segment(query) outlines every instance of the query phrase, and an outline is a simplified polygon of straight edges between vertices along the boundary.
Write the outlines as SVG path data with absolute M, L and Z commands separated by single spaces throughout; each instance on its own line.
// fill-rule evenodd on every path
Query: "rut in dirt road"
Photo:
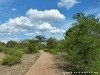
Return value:
M 62 75 L 58 73 L 58 68 L 57 70 L 54 60 L 53 62 L 53 58 L 52 55 L 43 51 L 41 51 L 41 55 L 39 59 L 37 60 L 35 64 L 33 64 L 33 65 L 26 74 L 27 75 Z

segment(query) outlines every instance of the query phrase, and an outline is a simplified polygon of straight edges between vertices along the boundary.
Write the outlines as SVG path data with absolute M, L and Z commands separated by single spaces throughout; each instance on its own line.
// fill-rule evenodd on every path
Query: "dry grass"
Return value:
M 21 64 L 19 64 L 9 67 L 11 66 L 4 66 L 0 65 L 0 75 L 25 75 L 25 74 L 32 65 L 33 65 L 40 55 L 39 53 L 37 54 L 27 54 L 23 55 L 22 59 L 20 60 L 22 60 Z M 4 54 L 2 53 L 0 53 L 0 60 L 3 58 Z
M 72 69 L 69 63 L 67 61 L 66 63 L 65 57 L 69 54 L 65 53 L 59 53 L 53 57 L 56 59 L 54 59 L 56 62 L 56 64 L 58 68 L 62 73 L 62 75 L 73 75 L 69 73 L 64 74 L 64 72 L 71 72 Z

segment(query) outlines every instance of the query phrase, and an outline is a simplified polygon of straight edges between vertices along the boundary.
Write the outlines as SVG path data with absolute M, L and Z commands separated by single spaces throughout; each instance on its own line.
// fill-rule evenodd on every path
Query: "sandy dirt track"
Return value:
M 53 58 L 52 55 L 46 52 L 42 51 L 39 52 L 41 52 L 41 56 L 40 57 L 36 62 L 29 70 L 25 75 L 60 75 L 62 74 L 59 74 L 58 69 L 57 70 L 54 60 L 53 62 Z

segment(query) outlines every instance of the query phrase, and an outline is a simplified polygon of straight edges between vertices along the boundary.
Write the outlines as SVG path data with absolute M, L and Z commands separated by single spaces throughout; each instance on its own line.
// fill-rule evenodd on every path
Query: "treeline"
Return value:
M 39 35 L 35 37 L 36 38 L 22 40 L 20 41 L 15 41 L 11 40 L 6 43 L 2 42 L 0 42 L 0 52 L 2 52 L 6 55 L 5 56 L 2 61 L 1 64 L 4 65 L 10 65 L 10 66 L 21 63 L 21 59 L 23 55 L 23 54 L 27 53 L 28 54 L 32 54 L 36 53 L 40 50 L 44 50 L 51 53 L 56 54 L 61 50 L 63 50 L 61 48 L 63 47 L 59 46 L 63 44 L 59 43 L 63 40 L 57 40 L 56 38 L 52 37 L 51 37 L 47 39 L 43 36 L 41 35 Z
M 45 43 L 44 45 L 45 37 L 40 35 L 38 36 L 34 37 L 36 38 L 31 39 L 27 39 L 19 41 L 15 41 L 11 40 L 6 43 L 2 42 L 0 42 L 0 52 L 2 52 L 6 55 L 5 56 L 1 62 L 2 65 L 10 65 L 10 66 L 21 63 L 21 56 L 22 58 L 23 54 L 28 53 L 29 54 L 36 53 L 41 49 L 45 48 Z

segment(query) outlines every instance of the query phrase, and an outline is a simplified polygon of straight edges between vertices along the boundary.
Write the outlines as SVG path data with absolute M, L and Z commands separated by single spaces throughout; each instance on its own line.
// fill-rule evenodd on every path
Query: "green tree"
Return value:
M 28 49 L 27 53 L 34 53 L 38 52 L 38 46 L 39 44 L 37 40 L 32 39 L 32 40 L 29 41 Z
M 25 39 L 20 41 L 19 42 L 18 47 L 23 48 L 27 47 L 25 48 L 27 48 L 29 44 L 30 39 L 29 41 L 29 39 Z
M 39 43 L 39 49 L 42 49 L 42 43 L 44 43 L 46 39 L 44 36 L 40 35 L 39 35 L 35 37 L 36 39 Z
M 57 42 L 56 38 L 51 37 L 47 39 L 47 47 L 48 49 L 52 49 L 56 48 L 57 44 Z
M 76 68 L 75 71 L 79 71 L 83 72 L 81 71 L 95 72 L 100 71 L 100 62 L 99 64 L 100 60 L 100 23 L 98 18 L 94 18 L 96 17 L 93 15 L 87 15 L 86 17 L 86 15 L 82 13 L 78 13 L 74 15 L 73 18 L 74 19 L 78 22 L 73 23 L 73 25 L 70 29 L 66 31 L 65 36 L 65 40 L 67 41 L 66 44 L 66 50 L 68 51 L 68 55 L 67 59 L 73 63 L 75 66 L 76 64 Z M 89 74 L 75 74 L 78 75 L 96 75 L 93 73 Z M 98 75 L 100 74 L 95 74 Z
M 8 46 L 6 47 L 13 47 L 14 48 L 18 43 L 15 41 L 11 40 L 9 41 L 8 41 L 6 45 Z

